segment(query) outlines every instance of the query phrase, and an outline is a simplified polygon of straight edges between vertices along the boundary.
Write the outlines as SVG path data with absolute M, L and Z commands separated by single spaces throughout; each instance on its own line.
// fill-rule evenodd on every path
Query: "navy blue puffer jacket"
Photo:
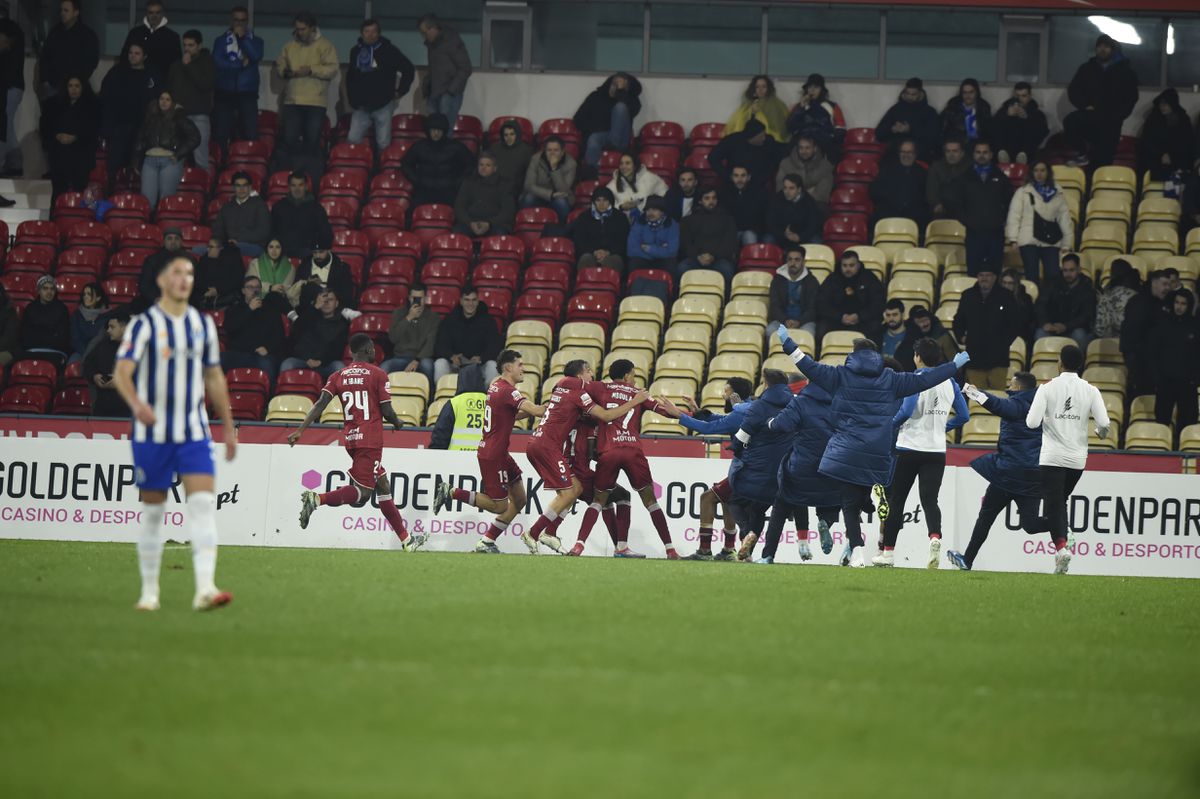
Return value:
M 988 397 L 983 405 L 987 410 L 1001 417 L 1000 432 L 996 451 L 976 459 L 969 464 L 982 477 L 1002 490 L 1021 496 L 1040 496 L 1039 462 L 1042 437 L 1041 426 L 1031 429 L 1026 426 L 1025 419 L 1037 390 L 1031 389 L 1009 393 L 1009 398 Z
M 729 477 L 734 499 L 771 503 L 775 500 L 779 467 L 790 449 L 792 433 L 772 430 L 768 423 L 790 403 L 793 395 L 787 385 L 773 385 L 766 388 L 763 393 L 750 407 L 736 436 L 736 441 L 742 445 L 741 453 L 730 468 Z
M 791 454 L 780 464 L 778 498 L 785 503 L 798 506 L 816 506 L 837 505 L 837 484 L 819 473 L 819 465 L 833 432 L 832 419 L 832 396 L 814 383 L 809 383 L 769 425 L 772 431 L 793 434 Z

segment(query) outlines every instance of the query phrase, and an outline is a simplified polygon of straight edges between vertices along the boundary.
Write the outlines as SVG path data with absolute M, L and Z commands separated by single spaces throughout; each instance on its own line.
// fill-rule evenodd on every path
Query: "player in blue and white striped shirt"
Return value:
M 144 507 L 138 550 L 143 590 L 137 608 L 143 610 L 159 609 L 159 574 L 164 543 L 161 531 L 167 493 L 178 474 L 186 491 L 187 521 L 192 544 L 196 591 L 192 607 L 201 611 L 227 605 L 233 597 L 214 586 L 217 544 L 213 446 L 204 402 L 206 391 L 223 423 L 227 461 L 236 453 L 236 436 L 229 407 L 228 390 L 220 364 L 218 335 L 213 320 L 188 305 L 194 281 L 194 264 L 188 256 L 182 255 L 165 262 L 156 278 L 162 295 L 156 304 L 134 319 L 127 328 L 114 369 L 114 386 L 133 411 L 133 455 L 136 480 Z

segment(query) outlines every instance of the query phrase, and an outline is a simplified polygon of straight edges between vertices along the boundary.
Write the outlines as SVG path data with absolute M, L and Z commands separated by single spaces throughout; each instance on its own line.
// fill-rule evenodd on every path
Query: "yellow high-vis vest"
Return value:
M 476 451 L 481 441 L 486 405 L 486 394 L 478 392 L 468 392 L 455 396 L 449 401 L 454 413 L 454 426 L 448 450 Z

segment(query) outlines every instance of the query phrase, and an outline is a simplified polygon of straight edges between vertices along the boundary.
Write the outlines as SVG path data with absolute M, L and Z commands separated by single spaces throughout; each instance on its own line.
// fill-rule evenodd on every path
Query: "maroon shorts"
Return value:
M 731 487 L 727 477 L 717 483 L 713 484 L 711 488 L 716 495 L 719 501 L 723 503 L 728 503 L 731 498 Z
M 620 473 L 624 472 L 628 478 L 632 488 L 636 491 L 651 485 L 653 481 L 647 459 L 639 447 L 614 447 L 601 453 L 597 461 L 595 481 L 598 490 L 609 491 L 615 487 Z
M 478 459 L 483 493 L 492 499 L 497 500 L 503 499 L 508 496 L 511 486 L 521 480 L 522 472 L 514 459 L 506 453 L 503 457 L 485 459 L 481 457 Z
M 579 498 L 582 501 L 590 504 L 594 496 L 595 480 L 595 474 L 593 470 L 589 468 L 583 467 L 576 463 L 572 463 L 572 473 L 582 486 L 582 492 Z
M 351 479 L 357 484 L 369 490 L 373 491 L 379 477 L 385 476 L 386 472 L 381 464 L 382 448 L 361 448 L 347 451 L 353 461 L 349 473 Z
M 544 486 L 552 490 L 565 490 L 571 486 L 573 473 L 570 463 L 561 450 L 555 450 L 552 446 L 539 445 L 535 443 L 527 448 L 526 455 L 531 465 L 542 480 Z

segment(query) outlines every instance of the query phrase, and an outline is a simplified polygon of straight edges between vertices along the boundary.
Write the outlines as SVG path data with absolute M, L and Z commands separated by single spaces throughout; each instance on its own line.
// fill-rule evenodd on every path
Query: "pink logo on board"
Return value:
M 302 485 L 305 489 L 314 490 L 318 488 L 321 484 L 321 473 L 315 470 L 309 470 L 304 472 L 301 478 Z

